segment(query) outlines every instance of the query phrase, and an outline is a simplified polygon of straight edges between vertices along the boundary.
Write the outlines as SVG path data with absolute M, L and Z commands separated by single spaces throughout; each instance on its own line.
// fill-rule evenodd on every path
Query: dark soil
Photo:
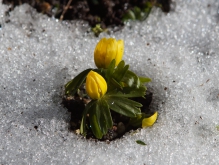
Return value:
M 105 29 L 106 27 L 113 26 L 123 26 L 123 22 L 122 18 L 129 10 L 133 10 L 136 7 L 142 8 L 147 2 L 151 2 L 152 6 L 159 6 L 165 12 L 170 12 L 170 6 L 171 0 L 3 0 L 3 3 L 12 5 L 10 11 L 15 7 L 24 3 L 27 3 L 37 10 L 38 12 L 46 14 L 62 20 L 72 20 L 79 19 L 83 20 L 88 21 L 91 27 L 95 27 L 98 24 L 100 24 L 101 28 Z
M 111 111 L 112 118 L 113 122 L 113 128 L 109 129 L 107 134 L 101 139 L 96 139 L 96 138 L 93 134 L 91 129 L 88 129 L 87 132 L 86 138 L 89 139 L 93 139 L 103 141 L 111 141 L 121 137 L 127 132 L 138 129 L 139 128 L 131 126 L 128 124 L 130 118 L 117 113 L 113 111 Z M 71 118 L 69 126 L 69 130 L 74 132 L 77 133 L 77 130 L 80 130 L 80 126 L 82 117 L 82 113 L 85 107 L 89 100 L 89 99 L 85 97 L 83 98 L 77 94 L 73 97 L 64 97 L 63 100 L 62 104 L 67 108 L 70 113 L 71 111 Z M 142 98 L 134 98 L 135 101 L 140 102 L 143 106 L 140 111 L 147 113 L 145 114 L 152 114 L 152 113 L 149 108 L 149 106 L 152 100 L 152 93 L 148 93 L 145 97 L 146 97 L 146 99 Z M 89 124 L 89 120 L 87 120 L 88 126 Z

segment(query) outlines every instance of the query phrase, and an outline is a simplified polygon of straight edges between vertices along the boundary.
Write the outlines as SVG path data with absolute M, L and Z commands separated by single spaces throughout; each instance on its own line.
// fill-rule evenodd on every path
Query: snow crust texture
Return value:
M 103 33 L 97 38 L 90 32 L 88 24 L 80 21 L 61 22 L 38 13 L 28 5 L 22 5 L 6 15 L 8 7 L 0 3 L 0 76 L 0 164 L 12 164 L 16 165 L 33 164 L 47 164 L 114 165 L 141 165 L 145 164 L 149 165 L 162 164 L 174 165 L 179 164 L 218 164 L 219 160 L 219 107 L 219 14 L 219 2 L 215 0 L 174 0 L 173 5 L 173 10 L 166 15 L 159 9 L 154 9 L 147 20 L 143 22 L 129 22 L 122 31 L 109 34 Z M 68 130 L 68 122 L 71 114 L 61 105 L 64 84 L 83 70 L 94 66 L 93 53 L 96 43 L 103 37 L 113 37 L 124 40 L 125 44 L 124 60 L 130 64 L 131 69 L 140 75 L 149 77 L 153 80 L 148 86 L 148 90 L 154 94 L 151 109 L 159 113 L 158 119 L 153 127 L 126 134 L 123 138 L 110 143 L 89 141 L 81 138 Z M 143 146 L 136 143 L 136 139 L 144 141 L 147 145 Z

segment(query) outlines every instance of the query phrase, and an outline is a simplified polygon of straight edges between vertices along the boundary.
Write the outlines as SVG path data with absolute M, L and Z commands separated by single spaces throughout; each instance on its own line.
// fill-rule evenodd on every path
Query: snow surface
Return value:
M 90 32 L 88 24 L 80 21 L 62 22 L 38 13 L 26 4 L 5 15 L 8 7 L 0 3 L 0 72 L 1 76 L 0 85 L 0 164 L 12 164 L 18 165 L 31 164 L 45 164 L 116 165 L 124 165 L 163 164 L 167 165 L 186 164 L 219 164 L 219 128 L 216 128 L 219 124 L 219 66 L 219 2 L 215 0 L 174 0 L 173 9 L 170 13 L 166 14 L 158 9 L 154 9 L 147 20 L 143 22 L 129 22 L 123 30 L 110 35 L 103 33 L 97 38 Z M 142 129 L 136 133 L 126 134 L 124 138 L 114 141 L 109 144 L 102 142 L 96 142 L 83 139 L 68 131 L 68 122 L 71 114 L 61 105 L 64 84 L 83 70 L 90 67 L 94 67 L 93 52 L 96 44 L 101 37 L 113 37 L 125 40 L 125 49 L 124 58 L 126 62 L 130 64 L 132 70 L 143 76 L 149 76 L 153 81 L 148 85 L 149 91 L 154 93 L 151 109 L 159 112 L 158 120 L 152 128 Z M 136 143 L 136 139 L 144 141 L 147 145 L 143 146 Z

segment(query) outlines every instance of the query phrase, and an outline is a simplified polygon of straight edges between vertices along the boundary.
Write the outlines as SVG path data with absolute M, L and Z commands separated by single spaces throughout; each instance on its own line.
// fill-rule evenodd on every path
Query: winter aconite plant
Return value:
M 134 72 L 132 72 L 122 59 L 124 50 L 124 41 L 111 38 L 108 39 L 104 38 L 97 43 L 94 53 L 94 61 L 97 67 L 97 68 L 85 70 L 78 75 L 72 80 L 68 82 L 65 86 L 65 94 L 68 96 L 74 96 L 81 86 L 85 84 L 86 93 L 91 100 L 86 106 L 82 113 L 82 117 L 81 121 L 80 132 L 82 135 L 86 135 L 87 129 L 91 128 L 92 131 L 96 138 L 101 139 L 107 132 L 107 131 L 113 127 L 113 123 L 111 115 L 111 111 L 115 111 L 115 112 L 125 116 L 129 117 L 129 124 L 134 126 L 141 127 L 147 127 L 153 125 L 157 118 L 157 111 L 152 116 L 148 114 L 142 113 L 140 109 L 143 106 L 139 102 L 133 101 L 133 98 L 138 97 L 144 97 L 146 93 L 146 88 L 145 84 L 151 81 L 149 78 L 137 76 Z

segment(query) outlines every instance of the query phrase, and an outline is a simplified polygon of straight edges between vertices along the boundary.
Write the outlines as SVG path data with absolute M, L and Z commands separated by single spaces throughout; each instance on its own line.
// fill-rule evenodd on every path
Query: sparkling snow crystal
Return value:
M 119 165 L 168 164 L 172 165 L 181 164 L 219 164 L 219 129 L 219 87 L 219 4 L 218 0 L 174 0 L 172 12 L 165 14 L 159 9 L 154 8 L 148 19 L 142 22 L 129 22 L 122 31 L 114 33 L 110 36 L 125 40 L 125 47 L 124 60 L 130 64 L 131 69 L 139 75 L 151 77 L 152 82 L 148 84 L 148 90 L 153 92 L 152 110 L 157 110 L 159 114 L 158 119 L 153 127 L 126 134 L 124 138 L 114 141 L 109 144 L 102 142 L 96 142 L 83 139 L 68 130 L 68 125 L 70 114 L 61 104 L 63 93 L 63 86 L 71 79 L 81 71 L 94 66 L 93 53 L 96 43 L 103 37 L 109 37 L 107 33 L 102 33 L 98 39 L 90 32 L 88 23 L 79 21 L 61 22 L 38 13 L 26 4 L 15 8 L 9 15 L 4 13 L 9 7 L 0 3 L 0 72 L 1 76 L 0 85 L 0 164 L 12 164 L 16 165 L 31 164 L 71 164 L 90 165 L 94 164 Z M 143 146 L 136 143 L 136 140 L 141 140 L 148 145 Z

